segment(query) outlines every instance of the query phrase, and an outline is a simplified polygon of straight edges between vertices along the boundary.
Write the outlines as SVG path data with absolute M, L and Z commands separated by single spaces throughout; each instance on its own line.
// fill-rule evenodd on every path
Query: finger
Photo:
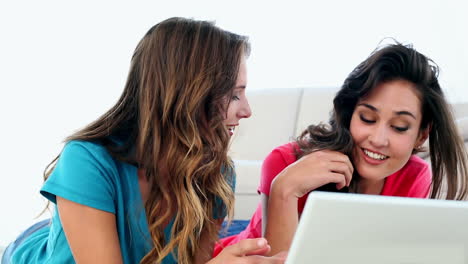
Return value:
M 317 161 L 319 161 L 323 164 L 327 164 L 330 162 L 340 162 L 346 165 L 347 166 L 347 170 L 350 173 L 346 173 L 348 182 L 347 183 L 348 187 L 350 184 L 354 170 L 354 168 L 348 156 L 342 153 L 336 151 L 326 150 L 322 150 L 315 152 L 311 153 L 304 157 L 305 159 L 310 160 L 311 164 L 317 164 Z M 341 169 L 340 171 L 345 172 L 345 170 Z
M 328 157 L 330 160 L 331 161 L 342 162 L 346 164 L 351 172 L 351 174 L 353 173 L 354 169 L 354 168 L 351 161 L 348 156 L 340 152 L 334 151 L 328 151 Z
M 243 256 L 251 254 L 253 252 L 265 250 L 269 251 L 269 246 L 265 238 L 257 238 L 255 239 L 248 239 L 242 240 L 239 242 L 226 248 L 225 250 L 227 250 L 233 254 L 237 256 Z
M 345 185 L 346 187 L 346 178 L 344 174 L 340 173 L 333 172 L 329 172 L 327 175 L 327 177 L 329 181 L 328 183 L 336 183 L 336 186 L 338 190 L 342 189 Z
M 349 169 L 351 177 L 350 180 L 350 182 L 354 171 L 354 167 L 351 161 L 348 156 L 346 156 L 345 161 L 345 162 Z
M 248 256 L 251 255 L 264 255 L 268 254 L 269 251 L 270 253 L 271 248 L 268 244 L 265 248 L 263 248 L 256 250 L 253 251 L 245 254 Z
M 273 256 L 274 257 L 282 259 L 286 259 L 288 252 L 289 251 L 284 251 L 280 252 Z
M 242 263 L 247 264 L 283 264 L 285 260 L 285 257 L 281 256 L 274 256 L 270 257 L 255 255 L 257 256 L 251 256 L 245 257 L 242 261 Z
M 338 162 L 334 161 L 329 163 L 329 170 L 332 172 L 340 173 L 344 175 L 346 179 L 346 186 L 350 186 L 349 185 L 352 179 L 353 172 L 347 164 L 343 162 Z

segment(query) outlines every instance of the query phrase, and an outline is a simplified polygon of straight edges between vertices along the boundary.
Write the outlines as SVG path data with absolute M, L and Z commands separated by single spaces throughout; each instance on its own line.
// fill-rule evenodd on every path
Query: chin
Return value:
M 383 170 L 362 169 L 357 170 L 357 171 L 361 179 L 376 181 L 374 180 L 382 180 L 384 179 L 389 175 L 385 172 L 381 171 Z

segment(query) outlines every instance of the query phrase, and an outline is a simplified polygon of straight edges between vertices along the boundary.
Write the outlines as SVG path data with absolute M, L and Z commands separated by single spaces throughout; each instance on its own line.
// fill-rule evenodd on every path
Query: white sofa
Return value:
M 249 90 L 247 95 L 253 113 L 251 118 L 241 120 L 231 143 L 230 154 L 235 163 L 237 175 L 235 212 L 235 219 L 250 219 L 259 202 L 259 197 L 257 190 L 260 178 L 261 163 L 271 150 L 278 146 L 294 139 L 310 124 L 316 124 L 320 122 L 327 122 L 332 108 L 332 102 L 338 87 L 325 87 L 323 88 L 286 88 L 255 90 Z M 468 138 L 468 103 L 458 103 L 452 105 L 461 132 L 466 142 Z

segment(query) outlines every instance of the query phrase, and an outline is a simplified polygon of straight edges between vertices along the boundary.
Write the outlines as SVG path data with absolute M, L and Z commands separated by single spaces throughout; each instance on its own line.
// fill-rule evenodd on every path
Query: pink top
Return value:
M 405 166 L 401 169 L 393 174 L 387 177 L 380 195 L 406 197 L 427 198 L 430 190 L 432 178 L 430 167 L 428 163 L 416 155 L 412 155 Z M 267 156 L 263 163 L 261 173 L 261 181 L 257 192 L 269 195 L 272 181 L 283 169 L 297 160 L 293 149 L 298 147 L 296 143 L 287 143 L 276 148 Z M 262 231 L 262 209 L 260 203 L 245 230 L 238 234 L 221 239 L 219 243 L 215 246 L 214 255 L 216 255 L 225 247 L 247 238 L 256 238 L 261 237 Z M 308 195 L 305 195 L 298 200 L 298 212 L 301 213 L 304 207 Z

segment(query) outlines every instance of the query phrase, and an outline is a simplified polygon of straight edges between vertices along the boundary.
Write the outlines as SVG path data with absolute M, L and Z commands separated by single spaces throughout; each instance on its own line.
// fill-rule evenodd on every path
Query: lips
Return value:
M 362 160 L 366 162 L 367 164 L 372 165 L 379 165 L 385 163 L 389 156 L 383 155 L 383 154 L 372 151 L 369 150 L 364 148 L 360 148 L 360 152 L 362 156 Z
M 379 153 L 368 150 L 369 149 L 362 148 L 363 151 L 366 156 L 373 159 L 378 160 L 384 160 L 389 158 L 390 157 Z
M 232 135 L 234 134 L 234 131 L 237 125 L 227 125 L 227 128 L 231 136 Z

